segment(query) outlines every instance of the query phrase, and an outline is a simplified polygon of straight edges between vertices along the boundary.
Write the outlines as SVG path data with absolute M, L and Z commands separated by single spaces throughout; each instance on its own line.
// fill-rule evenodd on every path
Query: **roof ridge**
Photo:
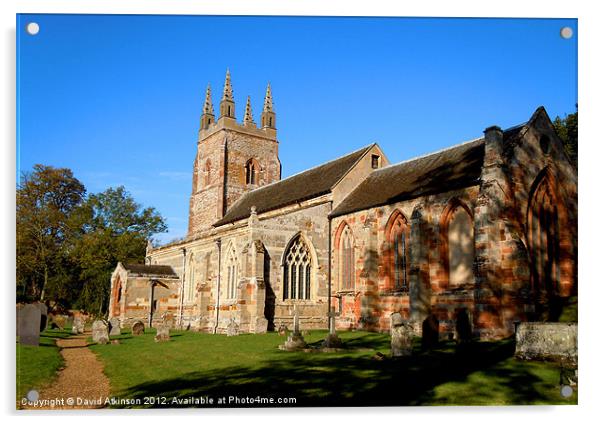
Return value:
M 390 168 L 424 158 L 445 152 L 471 143 L 475 143 L 484 140 L 483 136 L 480 137 L 461 142 L 457 144 L 450 146 L 434 151 L 410 158 L 403 161 L 387 165 L 373 172 L 375 174 Z M 513 130 L 526 126 L 529 122 L 527 121 L 502 130 L 503 133 Z
M 265 188 L 285 181 L 297 176 L 316 169 L 326 165 L 357 153 L 363 150 L 366 150 L 371 147 L 377 143 L 372 143 L 372 144 L 364 146 L 355 150 L 328 161 L 296 173 L 289 176 L 283 179 L 276 181 L 270 183 L 257 188 L 246 193 L 245 194 L 251 193 Z
M 376 170 L 372 174 L 372 175 L 391 168 L 421 159 L 448 151 L 459 147 L 480 141 L 484 140 L 484 137 L 481 137 L 462 142 L 458 144 L 427 153 L 399 162 L 387 165 Z
M 321 167 L 326 165 L 357 153 L 363 150 L 367 150 L 377 143 L 372 143 L 372 144 L 364 146 L 353 151 L 323 163 L 291 175 L 283 179 L 266 184 L 260 187 L 254 189 L 245 193 L 231 205 L 229 209 L 232 210 L 237 203 L 242 202 L 245 198 L 253 193 L 255 193 L 267 188 L 286 181 L 292 178 L 303 174 Z M 221 219 L 214 222 L 220 222 L 223 218 Z

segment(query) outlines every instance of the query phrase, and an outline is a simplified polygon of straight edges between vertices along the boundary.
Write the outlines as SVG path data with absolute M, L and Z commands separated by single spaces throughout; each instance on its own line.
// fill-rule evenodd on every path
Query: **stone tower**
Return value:
M 280 162 L 278 156 L 278 142 L 276 137 L 275 116 L 270 85 L 268 83 L 261 119 L 261 128 L 257 127 L 253 118 L 250 97 L 247 98 L 243 124 L 236 122 L 234 95 L 229 71 L 227 71 L 221 100 L 219 106 L 219 118 L 215 119 L 211 95 L 211 90 L 208 85 L 201 117 L 196 156 L 194 160 L 192 190 L 190 201 L 188 235 L 190 237 L 210 228 L 214 222 L 224 216 L 229 207 L 244 193 L 255 188 L 280 180 Z

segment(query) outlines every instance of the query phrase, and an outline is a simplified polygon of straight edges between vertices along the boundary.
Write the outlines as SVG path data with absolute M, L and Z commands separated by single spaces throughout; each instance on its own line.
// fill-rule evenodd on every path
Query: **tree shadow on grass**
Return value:
M 495 387 L 484 387 L 480 384 L 468 386 L 484 393 L 476 393 L 487 399 L 487 390 L 504 390 L 504 403 L 527 404 L 542 400 L 542 395 L 535 386 L 542 380 L 528 369 L 528 365 L 517 361 L 510 367 L 497 365 L 513 356 L 514 347 L 511 340 L 494 343 L 478 343 L 458 354 L 454 349 L 442 348 L 421 354 L 416 348 L 413 356 L 396 359 L 375 360 L 368 356 L 359 356 L 316 353 L 294 353 L 282 352 L 278 359 L 252 367 L 233 367 L 203 372 L 195 372 L 182 375 L 167 380 L 148 382 L 130 388 L 118 396 L 125 398 L 137 398 L 162 396 L 183 398 L 208 396 L 214 399 L 235 396 L 239 398 L 272 397 L 296 397 L 296 403 L 287 405 L 234 403 L 213 406 L 238 407 L 263 406 L 385 406 L 430 404 L 435 400 L 435 387 L 448 382 L 465 382 L 470 374 L 478 371 L 486 378 L 495 379 Z M 469 404 L 474 393 L 466 393 L 464 404 Z M 153 405 L 157 407 L 177 407 L 169 402 L 164 405 Z M 359 340 L 356 347 L 363 346 Z

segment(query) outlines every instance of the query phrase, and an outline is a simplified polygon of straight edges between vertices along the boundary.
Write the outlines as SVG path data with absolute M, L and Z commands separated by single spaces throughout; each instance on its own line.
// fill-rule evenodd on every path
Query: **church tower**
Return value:
M 273 107 L 271 88 L 268 83 L 259 129 L 256 125 L 253 116 L 250 97 L 247 98 L 243 122 L 239 124 L 236 120 L 234 97 L 230 73 L 228 69 L 225 79 L 222 96 L 219 106 L 219 116 L 216 121 L 214 114 L 210 86 L 207 87 L 200 123 L 200 127 L 193 169 L 192 194 L 190 199 L 188 237 L 192 237 L 200 232 L 212 228 L 212 224 L 224 216 L 230 206 L 246 192 L 267 184 L 280 180 L 280 162 L 278 156 L 278 142 L 276 137 L 275 114 Z

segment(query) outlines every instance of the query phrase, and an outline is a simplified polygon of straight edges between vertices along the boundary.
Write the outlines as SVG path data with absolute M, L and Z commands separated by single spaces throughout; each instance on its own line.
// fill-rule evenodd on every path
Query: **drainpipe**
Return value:
M 178 325 L 181 329 L 182 325 L 183 315 L 183 305 L 184 289 L 186 273 L 186 248 L 182 248 L 181 250 L 183 255 L 183 268 L 181 280 L 180 295 L 179 310 Z
M 219 321 L 220 294 L 221 288 L 220 289 L 221 282 L 221 240 L 219 237 L 216 241 L 216 245 L 218 250 L 218 261 L 217 284 L 217 291 L 215 313 L 215 323 L 213 331 L 213 334 L 217 334 L 217 330 Z

